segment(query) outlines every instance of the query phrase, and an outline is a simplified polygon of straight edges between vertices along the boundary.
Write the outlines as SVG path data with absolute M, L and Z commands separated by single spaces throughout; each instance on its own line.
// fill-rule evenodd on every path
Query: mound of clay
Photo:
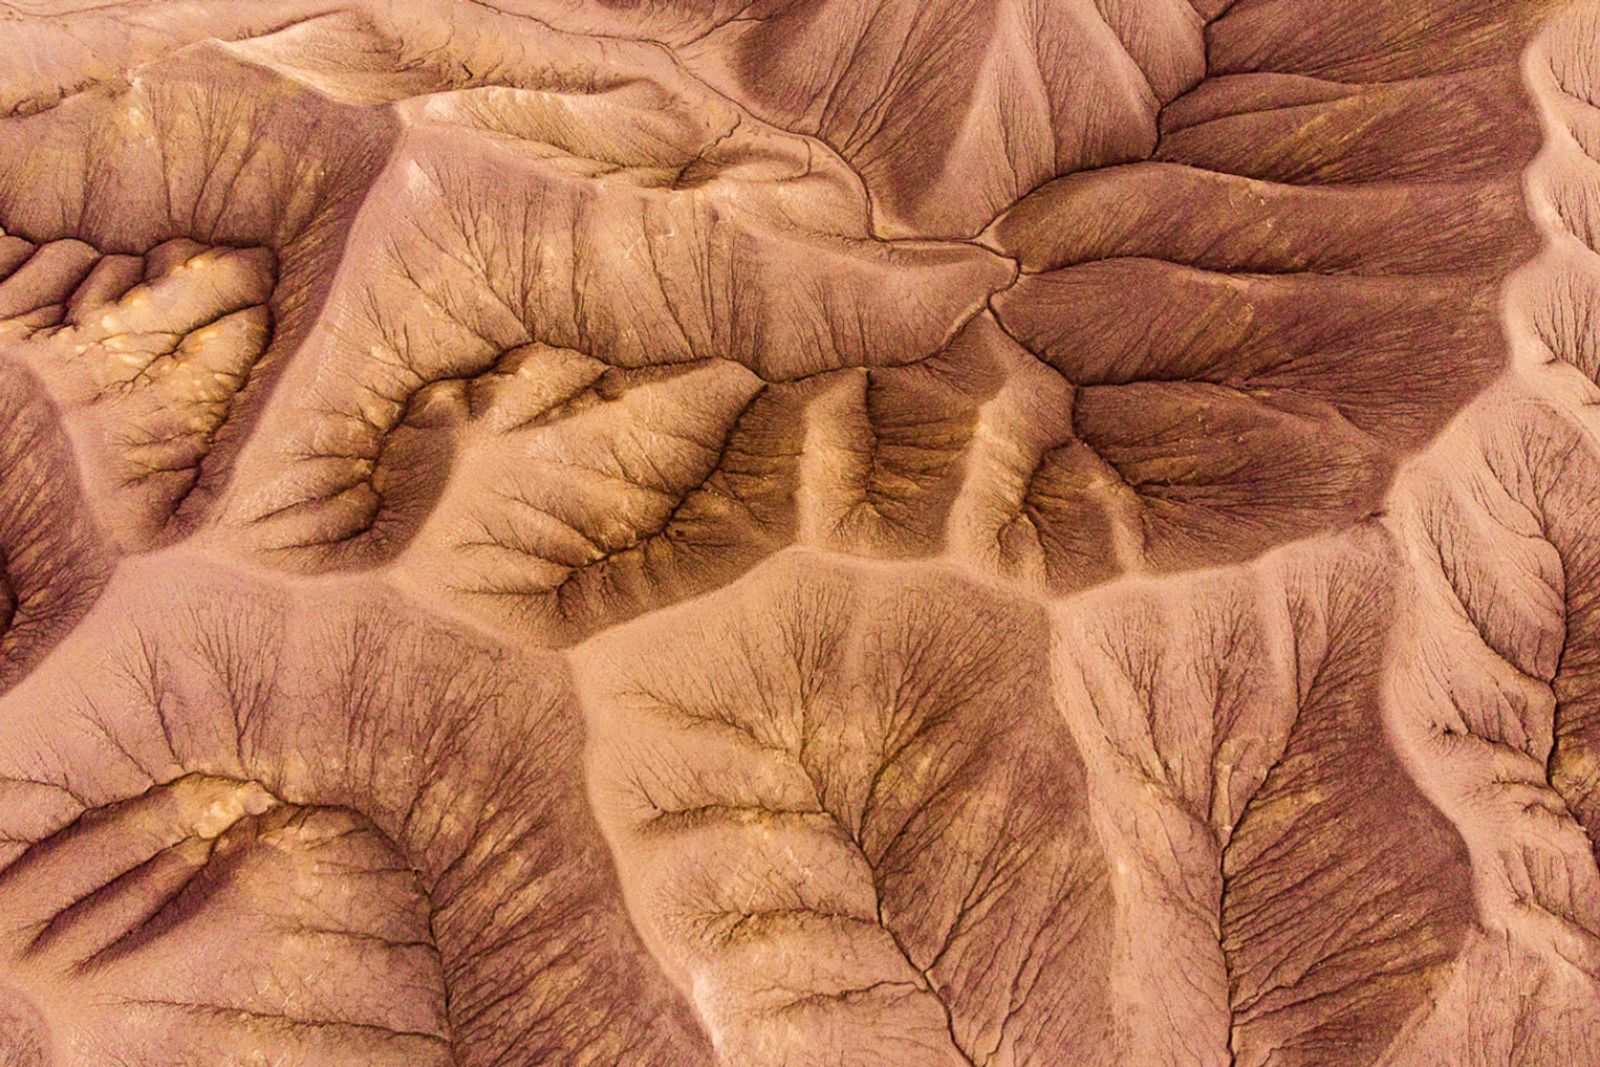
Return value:
M 1600 1067 L 1600 6 L 1583 0 L 452 0 L 0 2 L 0 1064 L 9 1067 Z

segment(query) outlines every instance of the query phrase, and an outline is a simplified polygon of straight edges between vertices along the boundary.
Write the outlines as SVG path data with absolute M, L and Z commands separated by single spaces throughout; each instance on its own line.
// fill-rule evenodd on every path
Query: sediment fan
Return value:
M 0 3 L 0 1056 L 5 1067 L 440 1065 L 519 1067 L 1584 1067 L 1600 1060 L 1600 6 L 1585 0 L 457 0 L 16 2 Z

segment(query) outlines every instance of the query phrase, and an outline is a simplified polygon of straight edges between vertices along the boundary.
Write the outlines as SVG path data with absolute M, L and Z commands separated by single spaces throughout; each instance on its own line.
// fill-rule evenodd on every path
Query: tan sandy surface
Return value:
M 17 0 L 0 4 L 0 1067 L 1600 1067 L 1600 3 L 1570 0 Z

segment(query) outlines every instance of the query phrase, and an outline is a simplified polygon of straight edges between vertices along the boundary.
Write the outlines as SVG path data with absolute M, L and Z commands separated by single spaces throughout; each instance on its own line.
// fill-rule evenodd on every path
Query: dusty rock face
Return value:
M 14 1 L 0 17 L 0 1067 L 295 1065 L 674 1067 L 1584 1067 L 1600 1060 L 1600 8 L 1584 0 L 624 0 Z

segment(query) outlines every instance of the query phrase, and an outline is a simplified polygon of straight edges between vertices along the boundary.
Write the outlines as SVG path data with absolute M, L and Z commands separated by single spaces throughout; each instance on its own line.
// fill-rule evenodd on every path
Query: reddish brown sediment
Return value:
M 466 1067 L 1600 1067 L 1600 14 L 1590 0 L 1059 0 L 149 0 L 12 0 L 0 22 L 0 1065 L 439 1065 Z

